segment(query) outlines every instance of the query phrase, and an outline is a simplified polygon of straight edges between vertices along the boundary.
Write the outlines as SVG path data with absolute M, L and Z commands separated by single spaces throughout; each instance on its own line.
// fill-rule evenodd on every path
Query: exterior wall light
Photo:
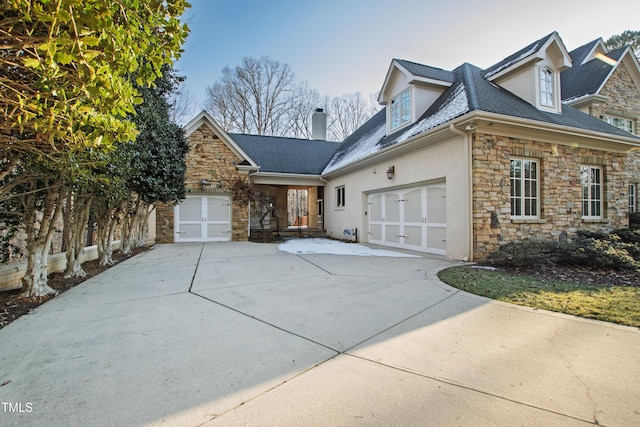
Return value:
M 393 179 L 395 172 L 395 168 L 394 166 L 390 166 L 387 170 L 386 173 L 387 177 L 389 180 Z

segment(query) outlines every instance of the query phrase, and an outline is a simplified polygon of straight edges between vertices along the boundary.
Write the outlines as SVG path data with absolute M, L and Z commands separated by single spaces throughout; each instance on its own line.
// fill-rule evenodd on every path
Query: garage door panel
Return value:
M 382 195 L 372 195 L 369 200 L 369 211 L 370 221 L 377 222 L 381 222 L 383 213 L 382 206 Z
M 399 202 L 400 196 L 399 194 L 391 193 L 384 194 L 385 210 L 384 220 L 387 222 L 399 222 L 400 218 Z
M 420 225 L 414 226 L 410 226 L 405 224 L 403 235 L 405 236 L 404 241 L 405 245 L 408 245 L 418 247 L 422 246 L 423 238 L 423 227 Z
M 423 202 L 422 204 L 423 196 L 422 198 L 423 191 L 420 187 L 419 189 L 412 190 L 405 194 L 403 198 L 404 200 L 403 204 L 404 210 L 404 222 L 409 222 L 420 223 L 422 222 Z
M 217 221 L 224 221 L 228 222 L 229 218 L 229 202 L 228 198 L 222 197 L 212 196 L 207 198 L 207 204 L 208 212 L 207 214 L 208 220 Z
M 441 254 L 446 254 L 446 237 L 447 229 L 446 206 L 446 188 L 440 183 L 439 185 L 415 187 L 377 193 L 369 195 L 369 242 L 385 244 L 391 246 Z
M 202 227 L 201 223 L 193 224 L 184 224 L 184 223 L 180 225 L 179 236 L 179 240 L 184 240 L 188 239 L 190 240 L 197 239 L 201 238 L 202 234 Z
M 230 197 L 222 195 L 192 195 L 183 200 L 175 209 L 175 242 L 182 242 L 229 241 L 231 236 L 231 220 Z
M 369 228 L 369 236 L 370 241 L 375 242 L 382 242 L 382 224 L 371 224 Z
M 427 190 L 427 222 L 434 223 L 446 223 L 446 212 L 445 193 L 445 189 L 443 188 L 434 187 Z
M 439 250 L 446 251 L 446 228 L 442 228 L 428 227 L 427 230 L 427 247 Z
M 394 225 L 386 224 L 384 236 L 385 236 L 384 241 L 391 244 L 398 245 L 401 243 L 400 238 L 400 225 Z
M 185 200 L 181 201 L 179 207 L 180 221 L 202 221 L 203 216 L 202 213 L 202 203 L 200 198 L 186 198 Z

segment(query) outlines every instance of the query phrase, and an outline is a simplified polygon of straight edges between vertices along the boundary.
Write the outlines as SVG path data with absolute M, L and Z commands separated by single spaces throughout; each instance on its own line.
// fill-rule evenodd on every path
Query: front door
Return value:
M 175 233 L 174 242 L 196 242 L 219 241 L 231 241 L 231 203 L 230 196 L 226 195 L 199 195 L 197 196 L 188 196 L 175 207 L 174 214 L 175 215 L 174 226 Z

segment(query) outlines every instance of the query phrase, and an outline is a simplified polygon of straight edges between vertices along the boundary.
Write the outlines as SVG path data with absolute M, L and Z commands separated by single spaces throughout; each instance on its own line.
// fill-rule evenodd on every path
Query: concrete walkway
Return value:
M 0 426 L 227 426 L 240 425 L 279 426 L 426 425 L 443 426 L 514 425 L 533 426 L 640 426 L 640 332 L 636 329 L 509 305 L 460 292 L 436 280 L 437 270 L 456 263 L 438 257 L 402 258 L 288 254 L 271 245 L 244 243 L 162 245 L 122 263 L 49 302 L 0 331 Z

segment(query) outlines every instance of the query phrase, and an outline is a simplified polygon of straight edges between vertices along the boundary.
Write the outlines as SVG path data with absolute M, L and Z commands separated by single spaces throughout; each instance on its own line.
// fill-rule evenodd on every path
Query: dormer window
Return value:
M 541 105 L 549 107 L 555 107 L 554 84 L 554 74 L 552 70 L 548 67 L 541 67 L 540 70 L 540 101 Z
M 404 91 L 391 100 L 390 116 L 391 124 L 390 128 L 393 130 L 411 121 L 411 90 L 409 88 Z

